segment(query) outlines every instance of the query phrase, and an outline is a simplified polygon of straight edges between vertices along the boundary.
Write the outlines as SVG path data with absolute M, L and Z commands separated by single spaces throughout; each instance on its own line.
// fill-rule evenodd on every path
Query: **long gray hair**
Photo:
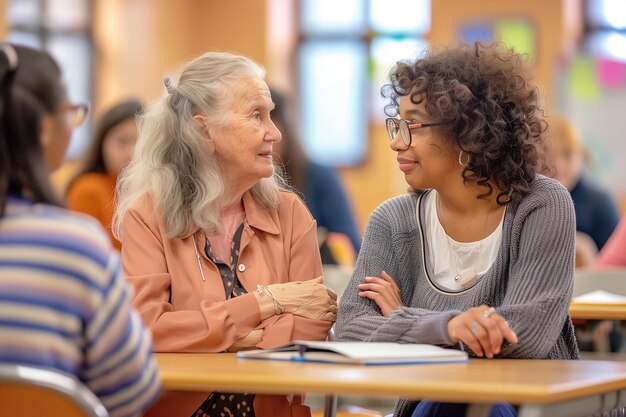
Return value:
M 231 92 L 234 86 L 244 78 L 251 77 L 263 79 L 265 72 L 260 66 L 248 58 L 227 53 L 208 52 L 186 64 L 175 87 L 166 79 L 167 95 L 152 105 L 139 119 L 139 137 L 132 160 L 119 179 L 116 189 L 117 205 L 113 222 L 114 235 L 122 241 L 122 223 L 126 212 L 138 199 L 147 194 L 151 197 L 156 211 L 164 220 L 168 238 L 183 237 L 198 227 L 211 233 L 220 229 L 219 215 L 225 191 L 221 173 L 207 139 L 193 115 L 204 114 L 210 123 L 220 124 L 232 99 Z M 256 200 L 263 206 L 269 208 L 276 207 L 278 203 L 278 193 L 283 182 L 276 168 L 272 177 L 262 179 L 252 187 L 251 191 Z

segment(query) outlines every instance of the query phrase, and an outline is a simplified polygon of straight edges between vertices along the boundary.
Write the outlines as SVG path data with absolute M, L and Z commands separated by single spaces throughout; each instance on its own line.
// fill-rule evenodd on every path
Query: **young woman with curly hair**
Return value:
M 537 174 L 546 124 L 542 117 L 537 89 L 532 85 L 522 57 L 497 45 L 473 45 L 430 54 L 413 62 L 399 62 L 390 73 L 390 83 L 383 87 L 383 95 L 389 99 L 387 131 L 400 168 L 413 192 L 390 199 L 371 214 L 353 277 L 341 301 L 335 330 L 340 341 L 424 343 L 463 348 L 478 357 L 562 359 L 578 359 L 578 351 L 568 310 L 573 282 L 575 229 L 574 211 L 568 192 L 557 181 Z M 400 400 L 396 406 L 395 415 L 421 417 L 462 415 L 467 405 Z M 493 407 L 490 416 L 516 416 L 515 407 L 504 404 Z

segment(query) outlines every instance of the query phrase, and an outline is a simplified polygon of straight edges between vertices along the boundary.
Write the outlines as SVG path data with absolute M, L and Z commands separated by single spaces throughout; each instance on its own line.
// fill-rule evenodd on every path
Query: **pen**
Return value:
M 306 352 L 307 348 L 307 346 L 303 345 L 297 345 L 297 347 L 300 357 L 304 357 L 304 353 Z
M 296 361 L 300 362 L 305 361 L 304 353 L 306 352 L 307 348 L 305 345 L 296 345 L 297 350 L 299 354 L 298 356 L 295 356 L 291 358 L 292 361 Z

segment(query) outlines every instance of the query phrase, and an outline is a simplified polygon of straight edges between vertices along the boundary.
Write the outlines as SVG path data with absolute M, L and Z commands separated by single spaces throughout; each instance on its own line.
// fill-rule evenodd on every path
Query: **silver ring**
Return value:
M 494 307 L 491 307 L 486 310 L 483 311 L 483 316 L 485 319 L 489 317 L 491 315 L 495 313 L 496 313 L 496 311 Z
M 478 323 L 474 322 L 470 325 L 470 331 L 471 329 L 472 333 L 476 333 L 477 332 L 479 327 Z

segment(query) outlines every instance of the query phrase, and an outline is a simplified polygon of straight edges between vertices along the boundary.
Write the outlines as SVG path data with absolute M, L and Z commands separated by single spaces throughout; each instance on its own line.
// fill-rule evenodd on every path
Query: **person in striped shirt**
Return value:
M 84 121 L 88 106 L 69 104 L 58 64 L 47 53 L 30 48 L 0 43 L 0 363 L 22 364 L 60 372 L 79 380 L 97 395 L 112 417 L 137 416 L 153 402 L 160 392 L 160 379 L 152 353 L 152 342 L 139 317 L 130 306 L 132 294 L 120 274 L 120 260 L 102 227 L 93 219 L 63 209 L 49 182 L 48 174 L 60 166 L 69 142 L 72 128 Z

